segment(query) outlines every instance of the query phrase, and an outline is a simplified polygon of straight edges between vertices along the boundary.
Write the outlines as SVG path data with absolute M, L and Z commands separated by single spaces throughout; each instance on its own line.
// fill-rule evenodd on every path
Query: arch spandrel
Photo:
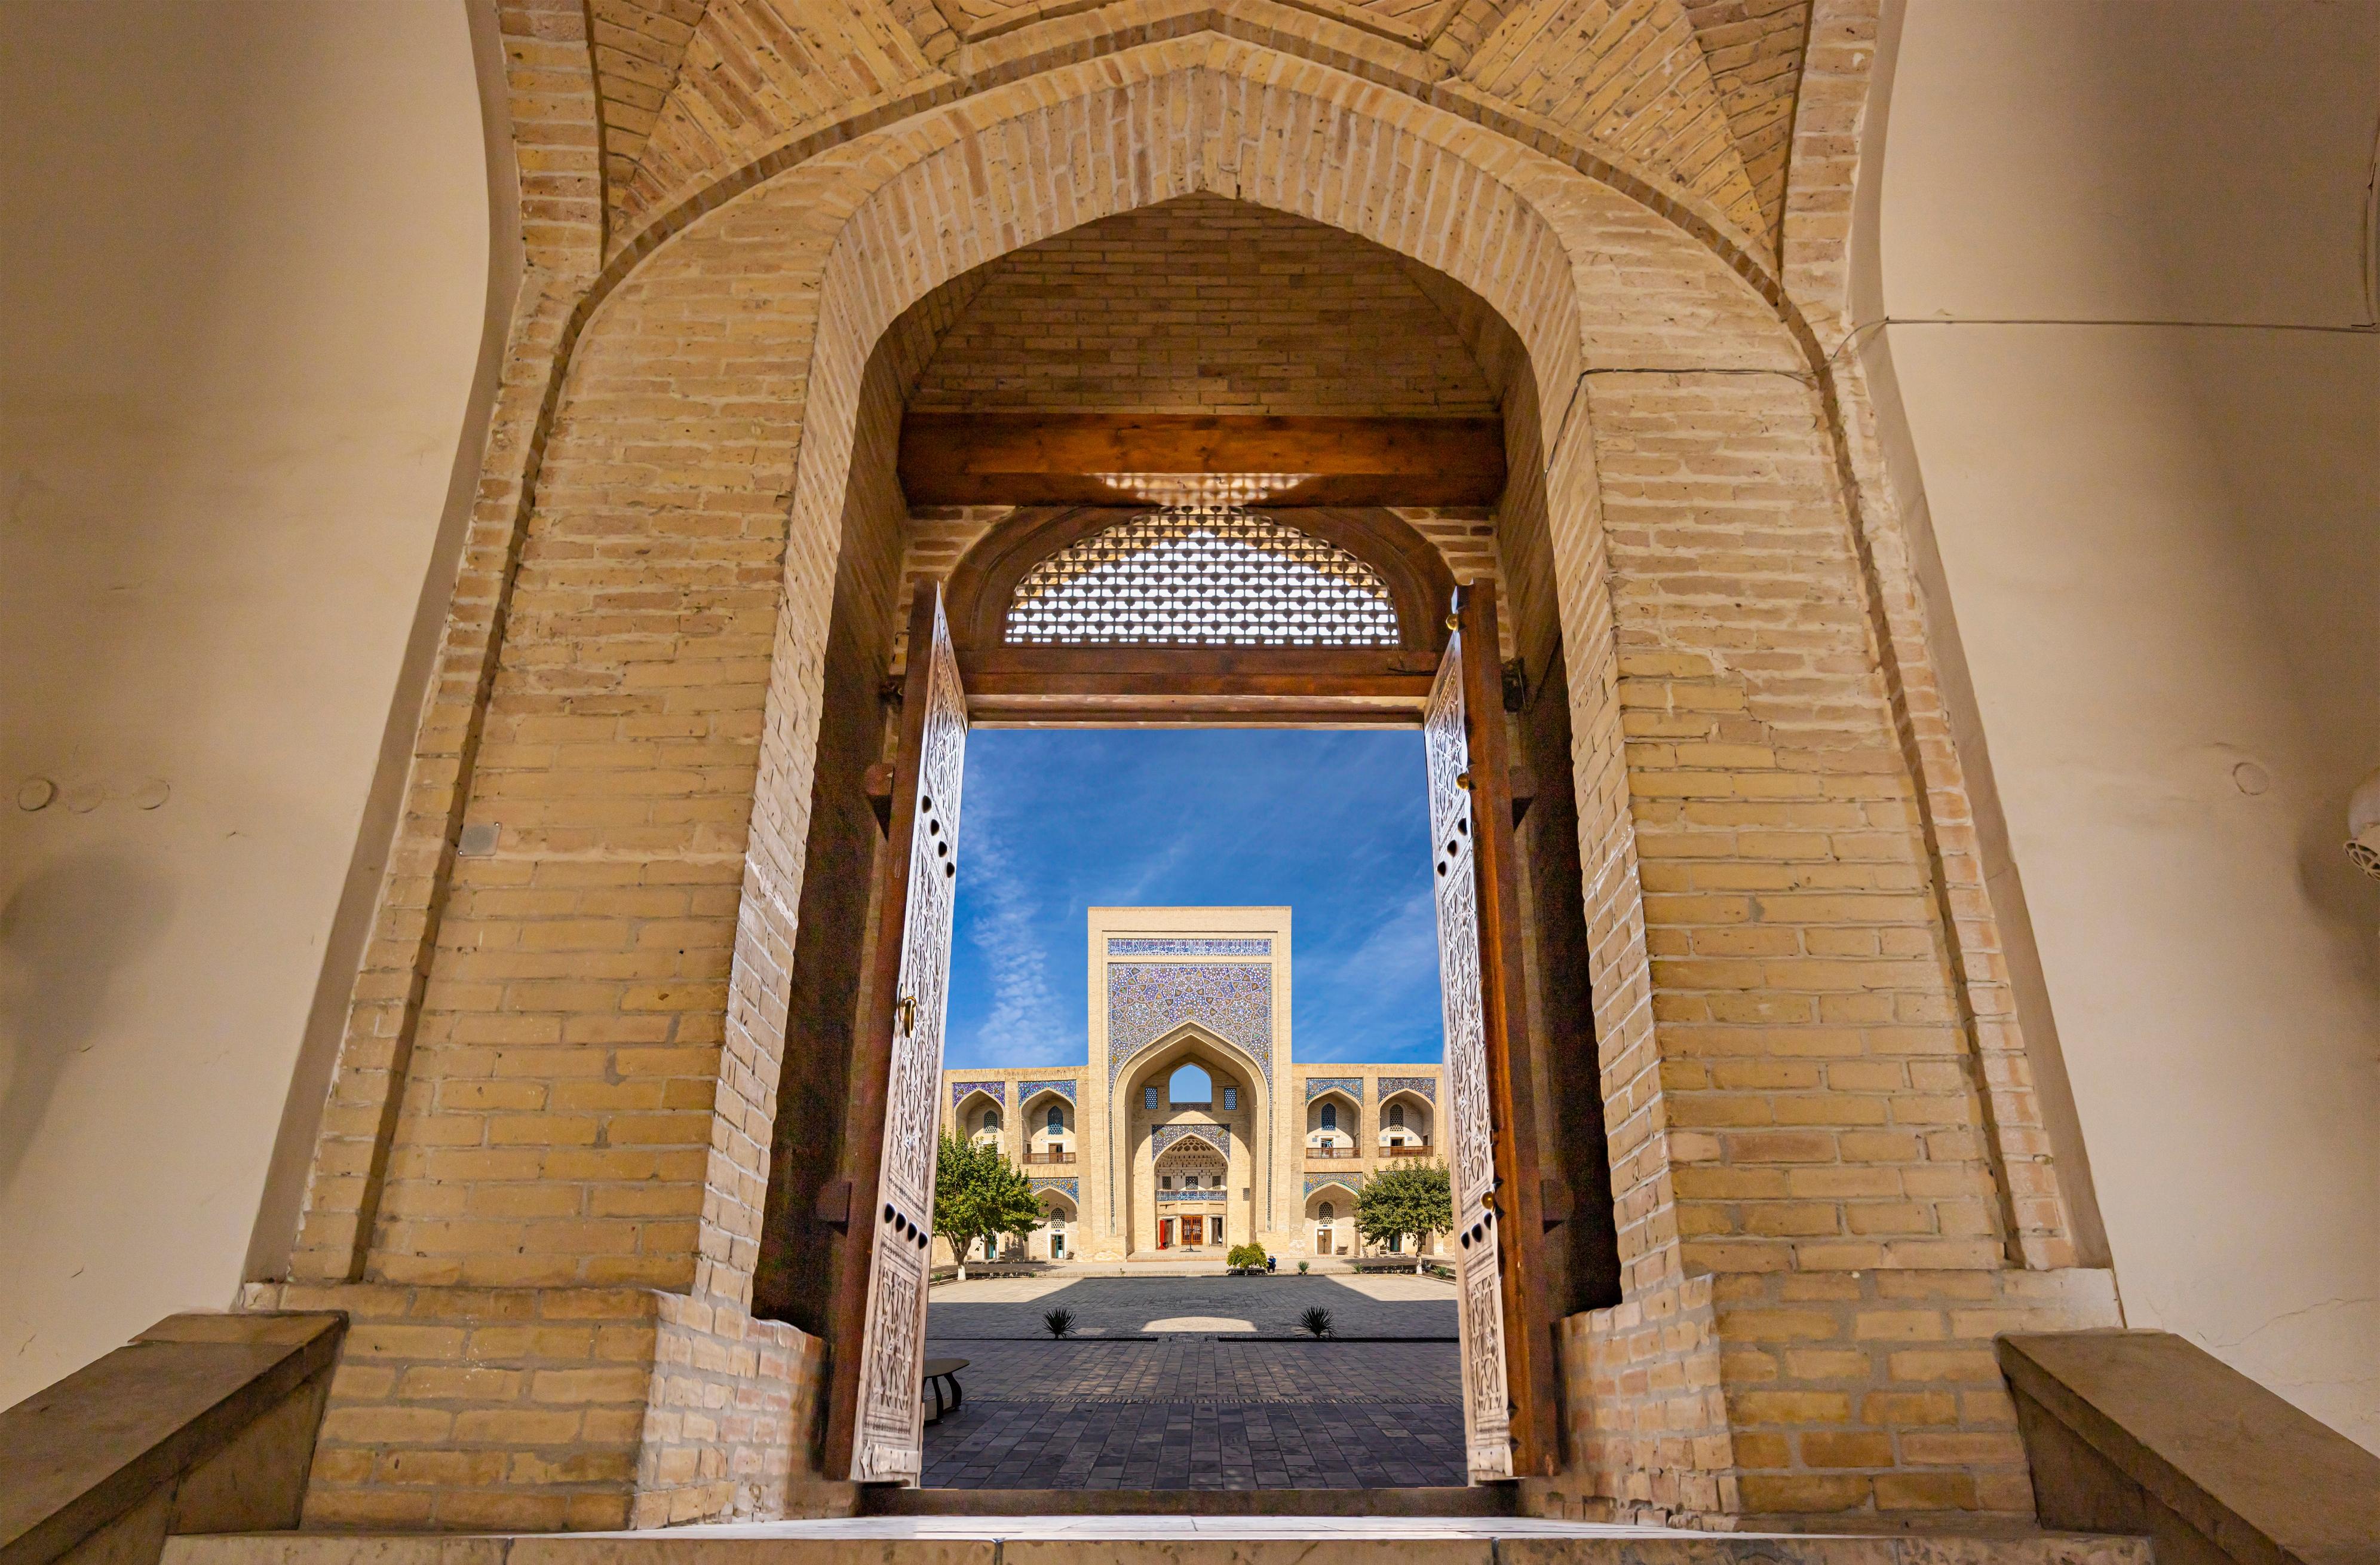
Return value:
M 1441 270 L 1482 298 L 1518 332 L 1536 374 L 1545 448 L 1555 448 L 1580 366 L 1668 318 L 1681 324 L 1653 357 L 1745 367 L 1791 351 L 1791 336 L 1711 251 L 1625 196 L 1505 137 L 1338 71 L 1241 42 L 1208 35 L 1128 50 L 978 94 L 830 149 L 709 212 L 647 255 L 591 314 L 577 346 L 528 518 L 526 556 L 487 720 L 496 735 L 543 676 L 523 626 L 571 612 L 570 547 L 650 538 L 655 569 L 693 549 L 681 519 L 738 517 L 753 544 L 784 541 L 774 571 L 757 552 L 740 569 L 735 596 L 743 624 L 773 597 L 780 649 L 823 644 L 865 365 L 883 330 L 927 289 L 1000 253 L 1093 217 L 1200 190 L 1229 194 L 1345 228 Z M 690 825 L 664 850 L 744 858 L 737 962 L 728 983 L 674 991 L 692 1015 L 724 1000 L 726 1047 L 738 1058 L 776 1058 L 783 1046 L 778 982 L 749 971 L 747 953 L 792 948 L 822 677 L 816 657 L 794 653 L 769 663 L 766 713 L 742 777 L 725 758 L 707 775 L 722 794 L 752 798 L 747 831 Z M 704 1182 L 736 1189 L 762 1160 L 759 1144 L 739 1135 L 712 1154 L 730 1164 Z M 688 1254 L 696 1286 L 735 1293 L 749 1284 L 738 1266 Z M 680 381 L 681 402 L 656 408 L 644 387 L 656 364 Z M 685 452 L 684 458 L 624 471 L 618 452 Z M 721 623 L 710 605 L 686 602 L 686 631 Z M 1049 175 L 1047 148 L 1080 152 L 1063 180 Z M 756 1207 L 726 1217 L 739 1241 L 758 1235 Z M 1558 504 L 1578 504 L 1573 483 L 1549 485 Z M 612 829 L 589 818 L 589 841 Z

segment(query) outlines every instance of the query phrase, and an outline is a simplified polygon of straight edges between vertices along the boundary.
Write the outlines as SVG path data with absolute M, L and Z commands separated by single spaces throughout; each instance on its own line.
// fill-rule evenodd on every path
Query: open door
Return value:
M 1542 1195 L 1515 1098 L 1515 1063 L 1524 1045 L 1520 909 L 1493 587 L 1478 583 L 1463 589 L 1424 721 L 1444 1016 L 1458 1313 L 1468 1470 L 1474 1483 L 1548 1474 L 1557 1455 L 1551 1337 L 1534 1328 Z
M 965 697 L 937 584 L 921 584 L 912 606 L 902 721 L 861 1055 L 854 1072 L 846 1223 L 829 1323 L 832 1358 L 827 1449 L 828 1466 L 857 1483 L 916 1483 L 922 1472 L 922 1382 L 942 1060 L 954 902 L 956 847 L 967 722 Z

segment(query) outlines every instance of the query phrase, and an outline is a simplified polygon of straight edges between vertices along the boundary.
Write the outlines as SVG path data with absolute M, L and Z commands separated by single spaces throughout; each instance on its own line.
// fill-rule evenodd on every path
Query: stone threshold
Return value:
M 1909 1535 L 1718 1534 L 1513 1517 L 1257 1516 L 1192 1515 L 1160 1517 L 1034 1515 L 1030 1516 L 883 1516 L 693 1526 L 650 1532 L 502 1535 L 292 1533 L 179 1536 L 168 1540 L 161 1565 L 2155 1565 L 2146 1539 L 2099 1534 Z
M 1190 1518 L 1195 1520 L 1256 1518 L 1504 1518 L 1512 1515 L 1515 1496 L 1510 1485 L 1460 1486 L 1311 1489 L 984 1489 L 870 1486 L 861 1490 L 860 1508 L 867 1516 L 1056 1519 L 1089 1516 Z

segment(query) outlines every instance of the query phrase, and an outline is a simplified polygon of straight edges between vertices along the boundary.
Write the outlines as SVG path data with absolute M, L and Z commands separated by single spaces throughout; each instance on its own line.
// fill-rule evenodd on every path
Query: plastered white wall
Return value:
M 177 1308 L 225 1308 L 233 1299 L 352 860 L 383 740 L 436 559 L 491 309 L 491 186 L 472 32 L 462 0 L 81 0 L 0 6 L 0 168 L 6 178 L 0 452 L 0 1406 L 18 1400 Z M 45 809 L 18 808 L 19 785 L 40 776 L 61 791 Z M 153 810 L 132 798 L 152 781 L 169 791 Z
M 2380 120 L 2380 6 L 2347 2 L 1912 0 L 1888 14 L 1888 98 L 1871 111 L 1856 309 L 1901 496 L 1937 553 L 1934 615 L 1962 652 L 1975 753 L 1995 790 L 2055 1021 L 2130 1325 L 2180 1332 L 2364 1444 L 2380 1449 L 2380 885 L 2355 874 L 2342 854 L 2348 791 L 2380 758 L 2380 336 L 2373 335 L 2367 199 Z

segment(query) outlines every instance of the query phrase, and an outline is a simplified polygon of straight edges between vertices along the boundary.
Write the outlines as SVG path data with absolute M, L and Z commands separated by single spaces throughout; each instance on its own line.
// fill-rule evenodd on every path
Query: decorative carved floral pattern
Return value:
M 1472 796 L 1466 786 L 1469 764 L 1461 666 L 1464 648 L 1459 634 L 1451 639 L 1425 715 L 1424 734 L 1431 824 L 1452 1152 L 1451 1169 L 1457 1237 L 1458 1311 L 1469 1471 L 1478 1480 L 1512 1477 L 1498 1235 L 1492 1201 L 1494 1172 L 1486 1058 L 1480 946 L 1474 860 Z
M 1380 1094 L 1384 1098 L 1396 1092 L 1404 1091 L 1414 1092 L 1434 1103 L 1437 1099 L 1438 1080 L 1433 1077 L 1381 1077 L 1378 1082 Z
M 1305 1086 L 1305 1097 L 1308 1102 L 1327 1092 L 1336 1091 L 1342 1093 L 1361 1103 L 1363 1095 L 1363 1082 L 1361 1078 L 1308 1078 Z
M 1077 542 L 1033 567 L 1017 584 L 1007 616 L 1005 638 L 1011 644 L 1390 647 L 1399 645 L 1399 627 L 1389 592 L 1375 569 L 1344 549 L 1235 504 L 1174 506 L 1134 517 Z
M 1160 963 L 1111 963 L 1107 968 L 1110 1092 L 1129 1058 L 1184 1021 L 1196 1021 L 1248 1053 L 1270 1082 L 1272 996 L 1270 963 L 1245 962 L 1208 964 Z
M 930 646 L 905 897 L 880 1187 L 874 1216 L 868 1307 L 862 1344 L 859 1402 L 851 1475 L 857 1482 L 917 1482 L 922 1469 L 921 1376 L 938 1111 L 947 1007 L 957 836 L 966 726 L 964 693 L 939 598 Z
M 1242 939 L 1154 937 L 1110 937 L 1107 947 L 1108 956 L 1194 956 L 1197 957 L 1270 956 L 1273 944 L 1269 937 Z

